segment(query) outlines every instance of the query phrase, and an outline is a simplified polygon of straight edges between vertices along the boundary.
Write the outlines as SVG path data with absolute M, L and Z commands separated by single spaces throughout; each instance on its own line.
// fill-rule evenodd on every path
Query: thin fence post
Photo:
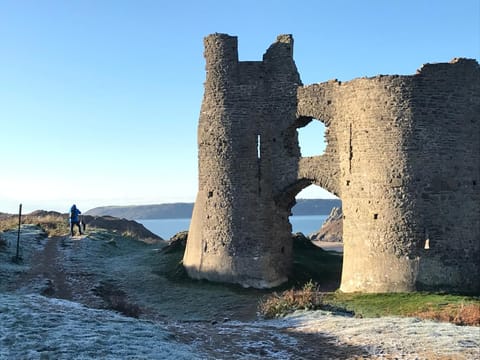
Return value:
M 21 203 L 19 206 L 19 219 L 18 228 L 17 241 L 16 256 L 16 260 L 18 263 L 19 259 L 19 255 L 20 237 L 21 221 L 22 205 Z

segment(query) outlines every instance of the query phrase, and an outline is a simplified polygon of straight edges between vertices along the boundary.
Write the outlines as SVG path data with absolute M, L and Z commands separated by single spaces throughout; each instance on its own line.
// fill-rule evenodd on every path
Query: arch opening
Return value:
M 320 230 L 325 221 L 329 216 L 334 208 L 338 208 L 341 209 L 342 205 L 341 199 L 321 187 L 314 184 L 310 184 L 299 192 L 295 197 L 295 204 L 291 210 L 291 214 L 289 218 L 292 228 L 292 233 L 301 232 L 306 236 L 309 237 Z
M 321 187 L 314 184 L 310 184 L 296 195 L 289 219 L 292 228 L 293 246 L 293 264 L 292 275 L 296 282 L 300 282 L 312 280 L 318 284 L 322 290 L 329 291 L 340 288 L 343 262 L 343 218 L 341 210 L 342 203 L 340 199 Z

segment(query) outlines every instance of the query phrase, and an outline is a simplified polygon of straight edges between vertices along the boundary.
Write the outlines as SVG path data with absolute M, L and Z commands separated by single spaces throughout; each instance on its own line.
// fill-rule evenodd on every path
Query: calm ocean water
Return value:
M 182 219 L 159 219 L 137 220 L 136 221 L 144 225 L 149 230 L 166 240 L 170 239 L 172 236 L 181 231 L 188 230 L 190 222 L 190 218 L 184 218 Z M 310 215 L 308 216 L 291 216 L 290 221 L 292 225 L 292 233 L 301 232 L 308 235 L 320 229 L 321 226 L 328 216 L 326 215 Z

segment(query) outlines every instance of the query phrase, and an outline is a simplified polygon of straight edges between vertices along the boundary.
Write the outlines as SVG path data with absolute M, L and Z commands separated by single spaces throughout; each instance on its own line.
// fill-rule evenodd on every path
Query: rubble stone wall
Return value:
M 205 56 L 207 64 L 207 77 L 198 130 L 199 156 L 199 188 L 183 264 L 192 277 L 238 283 L 245 286 L 268 287 L 280 284 L 288 278 L 291 265 L 291 228 L 288 219 L 296 194 L 310 184 L 319 185 L 342 199 L 343 218 L 344 261 L 341 290 L 372 292 L 408 291 L 431 289 L 455 291 L 479 292 L 480 223 L 480 69 L 476 60 L 456 59 L 449 63 L 424 65 L 414 76 L 391 75 L 356 79 L 343 83 L 335 80 L 303 87 L 293 60 L 293 38 L 282 34 L 259 62 L 238 62 L 236 37 L 216 33 L 205 38 Z M 325 125 L 326 152 L 322 156 L 301 158 L 296 130 L 311 121 L 322 121 Z

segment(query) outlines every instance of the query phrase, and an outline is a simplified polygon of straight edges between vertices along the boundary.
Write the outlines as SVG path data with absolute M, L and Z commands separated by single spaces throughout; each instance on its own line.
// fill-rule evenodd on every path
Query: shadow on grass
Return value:
M 293 286 L 300 287 L 310 281 L 312 281 L 320 285 L 320 290 L 325 291 L 333 291 L 339 288 L 341 276 L 343 257 L 340 253 L 326 251 L 316 246 L 307 238 L 301 233 L 293 234 L 293 261 L 291 274 L 288 282 L 274 289 L 277 290 L 282 290 Z M 198 282 L 198 280 L 191 280 L 182 264 L 183 255 L 185 250 L 186 239 L 188 234 L 187 232 L 183 232 L 176 235 L 172 240 L 168 246 L 162 249 L 161 254 L 165 260 L 165 265 L 162 274 L 172 281 L 179 282 Z M 223 286 L 240 288 L 244 288 L 239 285 L 224 285 Z
M 283 289 L 292 287 L 301 287 L 308 282 L 311 281 L 319 285 L 319 290 L 324 291 L 334 291 L 338 289 L 340 285 L 342 269 L 343 257 L 341 253 L 326 251 L 316 246 L 307 238 L 301 233 L 293 234 L 293 259 L 292 274 L 287 284 L 282 287 Z
M 183 343 L 197 342 L 202 344 L 202 350 L 208 358 L 235 359 L 350 359 L 365 358 L 369 353 L 368 349 L 362 346 L 352 345 L 339 342 L 338 338 L 314 331 L 294 330 L 295 326 L 301 328 L 301 323 L 291 319 L 287 322 L 236 323 L 226 322 L 208 326 L 204 324 L 190 323 L 187 332 L 183 332 L 178 339 Z

